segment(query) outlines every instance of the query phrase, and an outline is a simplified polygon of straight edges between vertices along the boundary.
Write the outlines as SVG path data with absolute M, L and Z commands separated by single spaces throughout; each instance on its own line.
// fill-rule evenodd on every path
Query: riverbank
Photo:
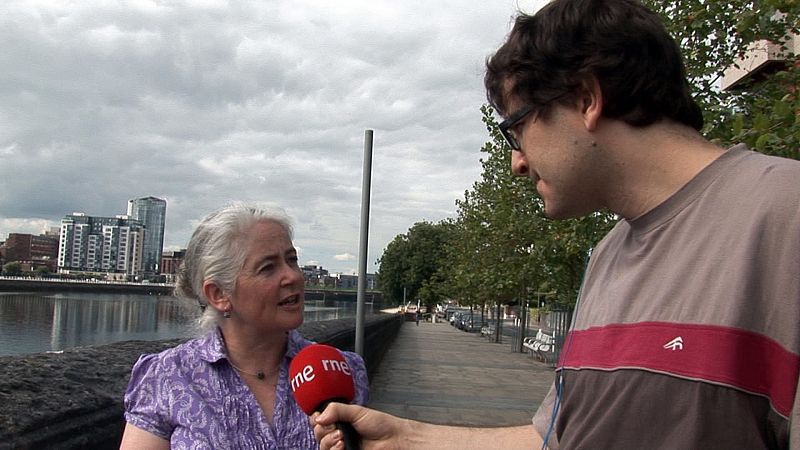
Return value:
M 174 291 L 174 284 L 170 283 L 127 282 L 123 281 L 87 280 L 80 280 L 56 278 L 37 278 L 0 276 L 0 292 L 87 292 L 110 293 L 126 293 L 152 295 L 172 295 Z M 306 286 L 305 291 L 307 300 L 321 300 L 330 305 L 340 301 L 349 302 L 356 302 L 358 293 L 354 290 L 335 289 Z M 382 291 L 366 291 L 365 296 L 365 302 L 379 305 L 383 305 L 384 297 Z
M 127 293 L 151 295 L 171 295 L 174 290 L 174 285 L 165 283 L 136 283 L 130 282 L 94 280 L 78 280 L 50 278 L 0 277 L 0 292 L 87 292 L 110 293 Z
M 81 448 L 114 449 L 118 447 L 124 424 L 122 398 L 130 376 L 131 367 L 141 354 L 157 352 L 180 343 L 183 339 L 158 341 L 128 341 L 100 346 L 74 348 L 60 352 L 0 357 L 0 450 L 37 449 L 77 449 Z M 376 369 L 386 350 L 394 339 L 402 322 L 402 316 L 387 314 L 367 315 L 365 327 L 365 360 L 370 374 Z M 352 350 L 354 344 L 355 318 L 306 323 L 299 329 L 303 335 L 314 341 L 327 343 L 342 349 Z

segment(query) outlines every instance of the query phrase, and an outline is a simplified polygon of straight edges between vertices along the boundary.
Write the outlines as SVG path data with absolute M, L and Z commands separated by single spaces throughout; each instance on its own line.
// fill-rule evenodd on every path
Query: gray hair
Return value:
M 222 315 L 219 311 L 212 307 L 208 307 L 208 301 L 203 291 L 203 284 L 207 281 L 215 282 L 226 294 L 231 294 L 235 291 L 237 277 L 245 262 L 247 249 L 243 247 L 246 233 L 254 223 L 267 221 L 279 224 L 293 239 L 293 228 L 291 220 L 283 209 L 239 202 L 235 202 L 214 212 L 205 217 L 196 228 L 188 244 L 183 262 L 177 277 L 175 292 L 177 296 L 198 301 L 204 311 L 197 324 L 201 332 L 217 326 Z

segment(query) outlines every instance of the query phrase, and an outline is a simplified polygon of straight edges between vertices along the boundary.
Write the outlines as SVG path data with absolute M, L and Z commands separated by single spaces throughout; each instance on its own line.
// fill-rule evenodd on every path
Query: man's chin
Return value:
M 580 211 L 572 211 L 568 210 L 560 209 L 556 207 L 548 207 L 547 201 L 545 203 L 544 214 L 547 218 L 555 220 L 564 220 L 573 219 L 585 216 L 587 213 Z

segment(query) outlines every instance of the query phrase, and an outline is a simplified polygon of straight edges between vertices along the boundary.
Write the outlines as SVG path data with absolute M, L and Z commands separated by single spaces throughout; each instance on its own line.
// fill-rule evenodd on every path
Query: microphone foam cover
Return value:
M 309 415 L 323 407 L 326 402 L 334 400 L 348 403 L 352 401 L 355 396 L 355 392 L 351 369 L 342 353 L 336 348 L 321 344 L 312 344 L 301 350 L 293 359 L 289 368 L 290 385 L 296 401 L 302 410 Z

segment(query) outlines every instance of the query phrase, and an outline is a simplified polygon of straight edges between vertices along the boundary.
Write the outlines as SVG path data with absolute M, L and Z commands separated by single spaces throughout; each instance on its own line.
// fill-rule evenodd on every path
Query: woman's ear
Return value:
M 221 312 L 225 311 L 229 306 L 230 300 L 221 287 L 215 281 L 206 280 L 203 284 L 203 293 L 210 306 Z
M 602 116 L 603 106 L 603 93 L 598 81 L 594 76 L 591 76 L 582 83 L 580 100 L 581 102 L 581 112 L 585 126 L 590 131 L 595 131 L 597 124 Z

